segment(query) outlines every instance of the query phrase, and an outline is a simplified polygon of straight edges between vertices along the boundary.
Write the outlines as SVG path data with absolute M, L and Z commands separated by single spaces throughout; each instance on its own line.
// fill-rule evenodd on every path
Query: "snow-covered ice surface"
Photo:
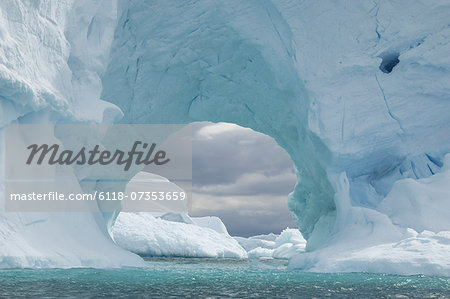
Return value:
M 243 237 L 237 237 L 237 236 L 233 238 L 235 238 L 245 250 L 250 251 L 257 248 L 273 249 L 275 245 L 275 242 L 273 241 L 262 239 L 257 238 L 259 237 L 251 237 L 247 238 Z
M 416 231 L 431 230 L 436 232 L 449 230 L 450 226 L 450 219 L 449 215 L 450 205 L 450 155 L 446 155 L 442 171 L 430 177 L 416 180 L 408 178 L 396 181 L 391 190 L 381 204 L 380 210 L 391 218 L 393 222 L 408 227 L 415 229 Z
M 169 213 L 156 217 L 150 213 L 120 213 L 112 229 L 113 238 L 120 247 L 142 256 L 157 257 L 196 257 L 219 258 L 265 258 L 288 259 L 297 254 L 305 251 L 306 241 L 297 229 L 284 229 L 280 235 L 264 235 L 247 238 L 239 237 L 231 237 L 228 233 L 224 224 L 218 217 L 191 217 L 185 213 Z
M 82 122 L 118 122 L 149 123 L 187 123 L 195 121 L 232 122 L 272 136 L 290 155 L 296 168 L 298 183 L 289 197 L 289 206 L 307 243 L 307 252 L 291 259 L 291 267 L 321 271 L 367 271 L 419 272 L 448 274 L 450 251 L 446 250 L 450 215 L 448 174 L 443 174 L 444 156 L 450 149 L 450 6 L 448 0 L 414 1 L 399 0 L 357 1 L 306 1 L 278 0 L 248 1 L 228 0 L 188 2 L 181 1 L 175 5 L 170 1 L 82 1 L 24 2 L 16 0 L 5 0 L 0 3 L 0 128 L 10 123 Z M 116 214 L 92 215 L 14 214 L 2 212 L 0 216 L 0 267 L 114 266 L 139 264 L 139 258 L 116 247 L 108 233 Z M 386 257 L 385 249 L 396 245 L 398 259 Z M 431 238 L 429 233 L 414 236 L 409 229 L 430 231 L 438 236 Z M 412 253 L 416 245 L 424 250 Z
M 198 226 L 208 228 L 220 233 L 228 235 L 229 234 L 226 227 L 220 218 L 215 216 L 211 216 L 193 217 L 189 216 L 188 213 L 174 212 L 170 212 L 166 213 L 150 213 L 154 216 L 168 221 L 184 223 L 190 224 L 194 224 Z
M 0 268 L 38 267 L 114 267 L 143 265 L 143 261 L 138 256 L 116 246 L 108 234 L 107 222 L 101 213 L 4 213 L 4 183 L 3 126 L 12 123 L 44 123 L 65 122 L 72 123 L 80 121 L 111 122 L 122 114 L 121 110 L 109 103 L 98 99 L 101 92 L 101 82 L 99 74 L 106 68 L 106 61 L 112 41 L 117 15 L 114 2 L 109 3 L 94 3 L 90 1 L 75 1 L 31 2 L 25 1 L 8 0 L 0 2 L 0 137 L 0 241 Z M 94 18 L 99 22 L 91 22 Z
M 120 213 L 112 230 L 114 239 L 119 246 L 135 253 L 146 256 L 185 257 L 231 258 L 246 258 L 248 253 L 240 246 L 238 242 L 226 233 L 220 233 L 211 228 L 194 224 L 192 220 L 188 223 L 178 221 L 170 221 L 155 217 L 147 213 Z M 190 220 L 188 215 L 184 215 L 184 218 Z
M 183 213 L 167 212 L 169 213 L 164 213 L 164 214 L 158 217 L 159 218 L 163 220 L 174 222 L 184 223 L 188 224 L 192 224 L 194 223 L 191 218 L 186 214 L 188 213 Z
M 290 261 L 289 267 L 294 268 L 301 268 L 308 271 L 319 272 L 365 272 L 384 273 L 403 274 L 403 275 L 416 274 L 450 276 L 450 231 L 445 231 L 437 233 L 426 231 L 419 234 L 414 231 L 410 231 L 410 236 L 399 241 L 371 246 L 360 249 L 352 250 L 342 250 L 342 247 L 330 247 L 316 252 L 297 255 Z
M 255 236 L 247 238 L 239 237 L 234 237 L 248 253 L 248 258 L 266 258 L 289 259 L 295 255 L 305 251 L 306 245 L 306 241 L 298 229 L 293 229 L 287 228 L 278 235 L 272 234 Z
M 449 217 L 445 217 L 450 209 L 450 153 L 445 156 L 442 172 L 426 178 L 415 180 L 409 178 L 397 181 L 382 203 L 381 208 L 386 214 L 374 215 L 373 211 L 365 208 L 350 207 L 348 203 L 341 203 L 342 222 L 337 224 L 350 228 L 350 232 L 343 230 L 335 235 L 330 245 L 318 250 L 295 256 L 291 262 L 290 267 L 312 271 L 325 272 L 345 271 L 350 272 L 358 271 L 407 274 L 450 275 L 450 242 Z M 371 240 L 366 239 L 367 231 L 360 224 L 366 222 L 369 217 L 379 217 L 378 223 L 372 223 Z M 348 192 L 348 185 L 344 176 L 340 192 L 335 195 L 344 201 L 349 199 Z
M 203 217 L 191 217 L 192 221 L 197 225 L 202 227 L 206 227 L 216 231 L 216 232 L 225 234 L 229 235 L 226 227 L 220 218 L 215 216 L 205 216 Z

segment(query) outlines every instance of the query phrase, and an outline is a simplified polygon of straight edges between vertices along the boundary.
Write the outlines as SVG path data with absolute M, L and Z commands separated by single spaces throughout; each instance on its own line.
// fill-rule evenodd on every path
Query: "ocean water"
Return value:
M 287 261 L 269 261 L 217 259 L 170 259 L 149 259 L 147 268 L 111 269 L 56 269 L 34 270 L 28 269 L 0 270 L 0 298 L 110 298 L 114 297 L 129 298 L 238 298 L 375 298 L 450 298 L 450 277 L 404 276 L 380 274 L 351 273 L 341 274 L 322 274 L 286 270 Z

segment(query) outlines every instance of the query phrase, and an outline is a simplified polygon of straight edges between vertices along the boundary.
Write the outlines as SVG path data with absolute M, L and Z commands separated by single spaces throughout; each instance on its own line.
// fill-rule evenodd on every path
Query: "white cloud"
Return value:
M 228 123 L 224 123 L 220 122 L 222 123 L 206 123 L 208 124 L 202 126 L 201 124 L 200 128 L 196 132 L 195 137 L 199 139 L 212 139 L 218 135 L 222 135 L 221 134 L 233 132 L 233 133 L 241 131 L 242 132 L 254 132 L 250 129 L 241 127 L 237 125 Z

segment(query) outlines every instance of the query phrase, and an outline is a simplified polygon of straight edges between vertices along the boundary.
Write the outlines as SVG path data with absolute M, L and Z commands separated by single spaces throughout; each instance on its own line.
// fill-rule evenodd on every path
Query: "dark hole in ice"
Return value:
M 379 56 L 382 58 L 382 61 L 379 67 L 380 70 L 385 73 L 391 73 L 394 67 L 400 62 L 398 58 L 399 57 L 399 53 L 397 52 L 388 52 L 383 54 Z

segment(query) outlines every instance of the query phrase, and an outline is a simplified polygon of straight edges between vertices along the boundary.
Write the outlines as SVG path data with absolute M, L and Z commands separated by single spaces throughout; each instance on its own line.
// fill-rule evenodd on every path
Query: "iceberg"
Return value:
M 196 225 L 187 215 L 183 215 L 184 219 L 190 220 L 190 223 L 181 222 L 175 219 L 175 221 L 165 220 L 164 217 L 155 217 L 147 213 L 120 213 L 112 229 L 112 232 L 115 242 L 121 247 L 142 256 L 155 257 L 196 257 L 219 258 L 247 258 L 247 253 L 239 244 L 239 243 L 226 233 L 221 233 L 207 227 Z
M 257 248 L 269 249 L 273 249 L 275 246 L 275 242 L 270 240 L 260 239 L 261 236 L 255 236 L 247 238 L 243 237 L 236 237 L 238 236 L 234 237 L 245 250 L 249 252 Z
M 248 257 L 254 259 L 272 259 L 273 257 L 274 249 L 267 248 L 261 247 L 257 247 L 249 251 L 248 252 Z
M 315 272 L 360 272 L 387 273 L 407 275 L 422 274 L 427 275 L 450 276 L 450 260 L 449 256 L 450 246 L 450 231 L 444 231 L 437 233 L 429 231 L 425 231 L 418 233 L 411 229 L 409 232 L 410 236 L 397 242 L 385 243 L 354 250 L 344 250 L 338 247 L 330 247 L 313 253 L 309 253 L 293 256 L 288 267 L 293 268 L 301 268 L 308 271 Z
M 447 0 L 417 1 L 393 1 L 354 2 L 325 0 L 296 2 L 288 0 L 189 2 L 141 1 L 59 1 L 32 3 L 8 0 L 0 3 L 0 136 L 4 126 L 13 123 L 66 123 L 87 122 L 110 123 L 188 123 L 197 121 L 230 122 L 269 135 L 290 155 L 295 166 L 298 182 L 289 197 L 289 207 L 306 242 L 306 252 L 293 257 L 290 264 L 293 268 L 330 271 L 376 271 L 448 273 L 446 231 L 450 231 L 448 174 L 444 174 L 444 155 L 450 152 L 450 26 L 450 4 Z M 79 215 L 68 213 L 64 215 L 8 213 L 0 213 L 0 267 L 89 267 L 138 265 L 140 258 L 115 246 L 109 232 L 118 213 Z M 430 254 L 423 260 L 417 254 L 406 254 L 397 260 L 385 258 L 384 250 L 391 248 L 408 253 L 415 244 Z M 362 261 L 383 261 L 385 268 L 368 267 Z M 4 203 L 4 182 L 1 176 L 0 203 Z M 430 257 L 439 251 L 442 263 Z M 414 261 L 420 261 L 424 266 L 412 267 Z M 410 267 L 394 267 L 397 262 Z
M 248 238 L 238 237 L 234 237 L 248 253 L 248 258 L 266 258 L 289 259 L 296 255 L 305 251 L 306 245 L 306 241 L 298 229 L 294 229 L 286 228 L 278 235 L 273 234 L 254 236 Z

